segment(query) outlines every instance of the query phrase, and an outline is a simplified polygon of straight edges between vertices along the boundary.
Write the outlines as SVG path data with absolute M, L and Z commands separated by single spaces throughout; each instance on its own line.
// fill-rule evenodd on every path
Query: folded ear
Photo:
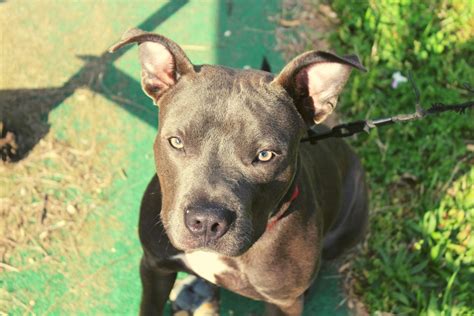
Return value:
M 182 49 L 174 42 L 163 36 L 147 32 L 137 29 L 131 29 L 124 33 L 120 41 L 109 49 L 111 53 L 128 44 L 135 43 L 139 44 L 139 58 L 142 66 L 141 79 L 142 87 L 144 91 L 156 104 L 163 93 L 175 84 L 181 76 L 194 72 L 194 67 Z
M 352 68 L 356 68 L 365 72 L 366 70 L 355 55 L 340 57 L 331 53 L 319 51 L 310 51 L 297 57 L 284 67 L 280 74 L 276 77 L 272 83 L 280 85 L 288 92 L 293 99 L 298 110 L 304 119 L 308 124 L 317 123 L 321 123 L 334 109 L 336 105 L 338 96 L 341 92 L 350 74 Z

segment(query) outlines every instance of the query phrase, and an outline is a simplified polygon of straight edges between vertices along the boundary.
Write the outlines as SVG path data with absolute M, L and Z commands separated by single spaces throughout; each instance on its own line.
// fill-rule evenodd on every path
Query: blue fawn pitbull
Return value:
M 144 91 L 159 108 L 159 127 L 154 146 L 157 175 L 153 176 L 143 196 L 139 225 L 139 233 L 144 253 L 139 267 L 143 288 L 141 307 L 141 315 L 161 315 L 179 270 L 193 273 L 215 284 L 247 297 L 266 302 L 266 315 L 299 315 L 303 312 L 304 294 L 316 277 L 322 258 L 334 258 L 363 238 L 368 216 L 368 200 L 363 168 L 354 152 L 340 139 L 323 140 L 314 145 L 300 143 L 310 125 L 322 123 L 335 107 L 338 97 L 353 68 L 365 70 L 355 56 L 340 57 L 327 52 L 311 51 L 296 57 L 277 75 L 262 71 L 234 69 L 221 66 L 193 65 L 179 45 L 163 36 L 132 29 L 124 34 L 121 41 L 111 48 L 112 52 L 127 44 L 137 43 L 142 70 L 141 83 Z

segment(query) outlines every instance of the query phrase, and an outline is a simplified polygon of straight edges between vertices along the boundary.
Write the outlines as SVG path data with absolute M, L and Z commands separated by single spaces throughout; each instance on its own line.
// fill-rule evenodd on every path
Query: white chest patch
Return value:
M 185 265 L 201 277 L 212 283 L 216 284 L 216 275 L 219 275 L 227 271 L 230 271 L 230 267 L 226 264 L 221 255 L 212 252 L 200 251 L 194 251 L 194 252 L 176 255 L 174 258 L 182 260 Z

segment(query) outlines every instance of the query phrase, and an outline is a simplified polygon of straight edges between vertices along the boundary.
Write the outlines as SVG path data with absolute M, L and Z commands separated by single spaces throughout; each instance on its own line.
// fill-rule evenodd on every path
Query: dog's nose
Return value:
M 227 232 L 235 217 L 234 213 L 226 209 L 220 208 L 194 208 L 185 210 L 185 225 L 192 234 L 197 237 L 204 237 L 205 243 L 216 240 L 223 236 Z

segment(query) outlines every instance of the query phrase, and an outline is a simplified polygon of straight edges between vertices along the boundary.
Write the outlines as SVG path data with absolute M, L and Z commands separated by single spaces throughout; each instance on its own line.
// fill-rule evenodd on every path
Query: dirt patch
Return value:
M 88 90 L 77 90 L 72 97 L 68 99 L 55 120 L 56 129 L 42 138 L 27 157 L 15 163 L 3 162 L 0 166 L 0 245 L 0 273 L 4 271 L 18 272 L 39 269 L 46 266 L 52 271 L 63 274 L 65 278 L 76 280 L 79 288 L 82 280 L 86 279 L 91 271 L 69 271 L 64 264 L 64 258 L 78 262 L 74 267 L 81 267 L 80 261 L 97 251 L 110 251 L 115 241 L 100 232 L 104 229 L 99 224 L 104 222 L 96 220 L 103 212 L 103 207 L 108 203 L 105 192 L 111 187 L 113 179 L 120 175 L 120 168 L 124 163 L 124 156 L 112 149 L 110 144 L 126 147 L 124 137 L 118 133 L 111 133 L 104 137 L 104 131 L 114 131 L 117 120 L 115 110 L 107 111 L 104 100 Z M 107 229 L 118 230 L 119 221 L 110 218 L 107 222 Z M 98 292 L 102 282 L 98 276 L 94 276 L 94 292 Z M 102 106 L 100 114 L 95 110 Z
M 94 302 L 93 298 L 83 295 L 74 295 L 88 285 L 87 292 L 93 296 L 109 290 L 108 281 L 110 277 L 105 268 L 84 266 L 85 258 L 89 258 L 96 253 L 113 253 L 115 240 L 107 234 L 103 234 L 104 229 L 119 231 L 121 222 L 112 216 L 107 217 L 106 228 L 101 218 L 110 202 L 107 197 L 106 191 L 110 189 L 115 178 L 122 176 L 127 150 L 116 151 L 116 147 L 127 148 L 123 135 L 114 132 L 118 120 L 116 111 L 112 110 L 115 106 L 87 89 L 80 89 L 67 99 L 58 111 L 49 114 L 54 123 L 55 128 L 39 140 L 27 157 L 17 162 L 4 162 L 0 164 L 0 254 L 0 273 L 7 271 L 29 273 L 46 269 L 57 274 L 61 281 L 57 281 L 59 286 L 64 286 L 66 280 L 69 285 L 59 304 L 50 296 L 51 302 L 45 302 L 51 312 L 59 307 L 78 312 L 80 306 L 89 306 L 87 301 Z M 41 291 L 34 287 L 17 294 L 4 292 L 7 309 L 14 307 L 27 312 L 42 296 Z M 42 285 L 47 293 L 56 285 Z M 71 301 L 78 297 L 84 302 Z M 102 263 L 108 267 L 112 262 Z

